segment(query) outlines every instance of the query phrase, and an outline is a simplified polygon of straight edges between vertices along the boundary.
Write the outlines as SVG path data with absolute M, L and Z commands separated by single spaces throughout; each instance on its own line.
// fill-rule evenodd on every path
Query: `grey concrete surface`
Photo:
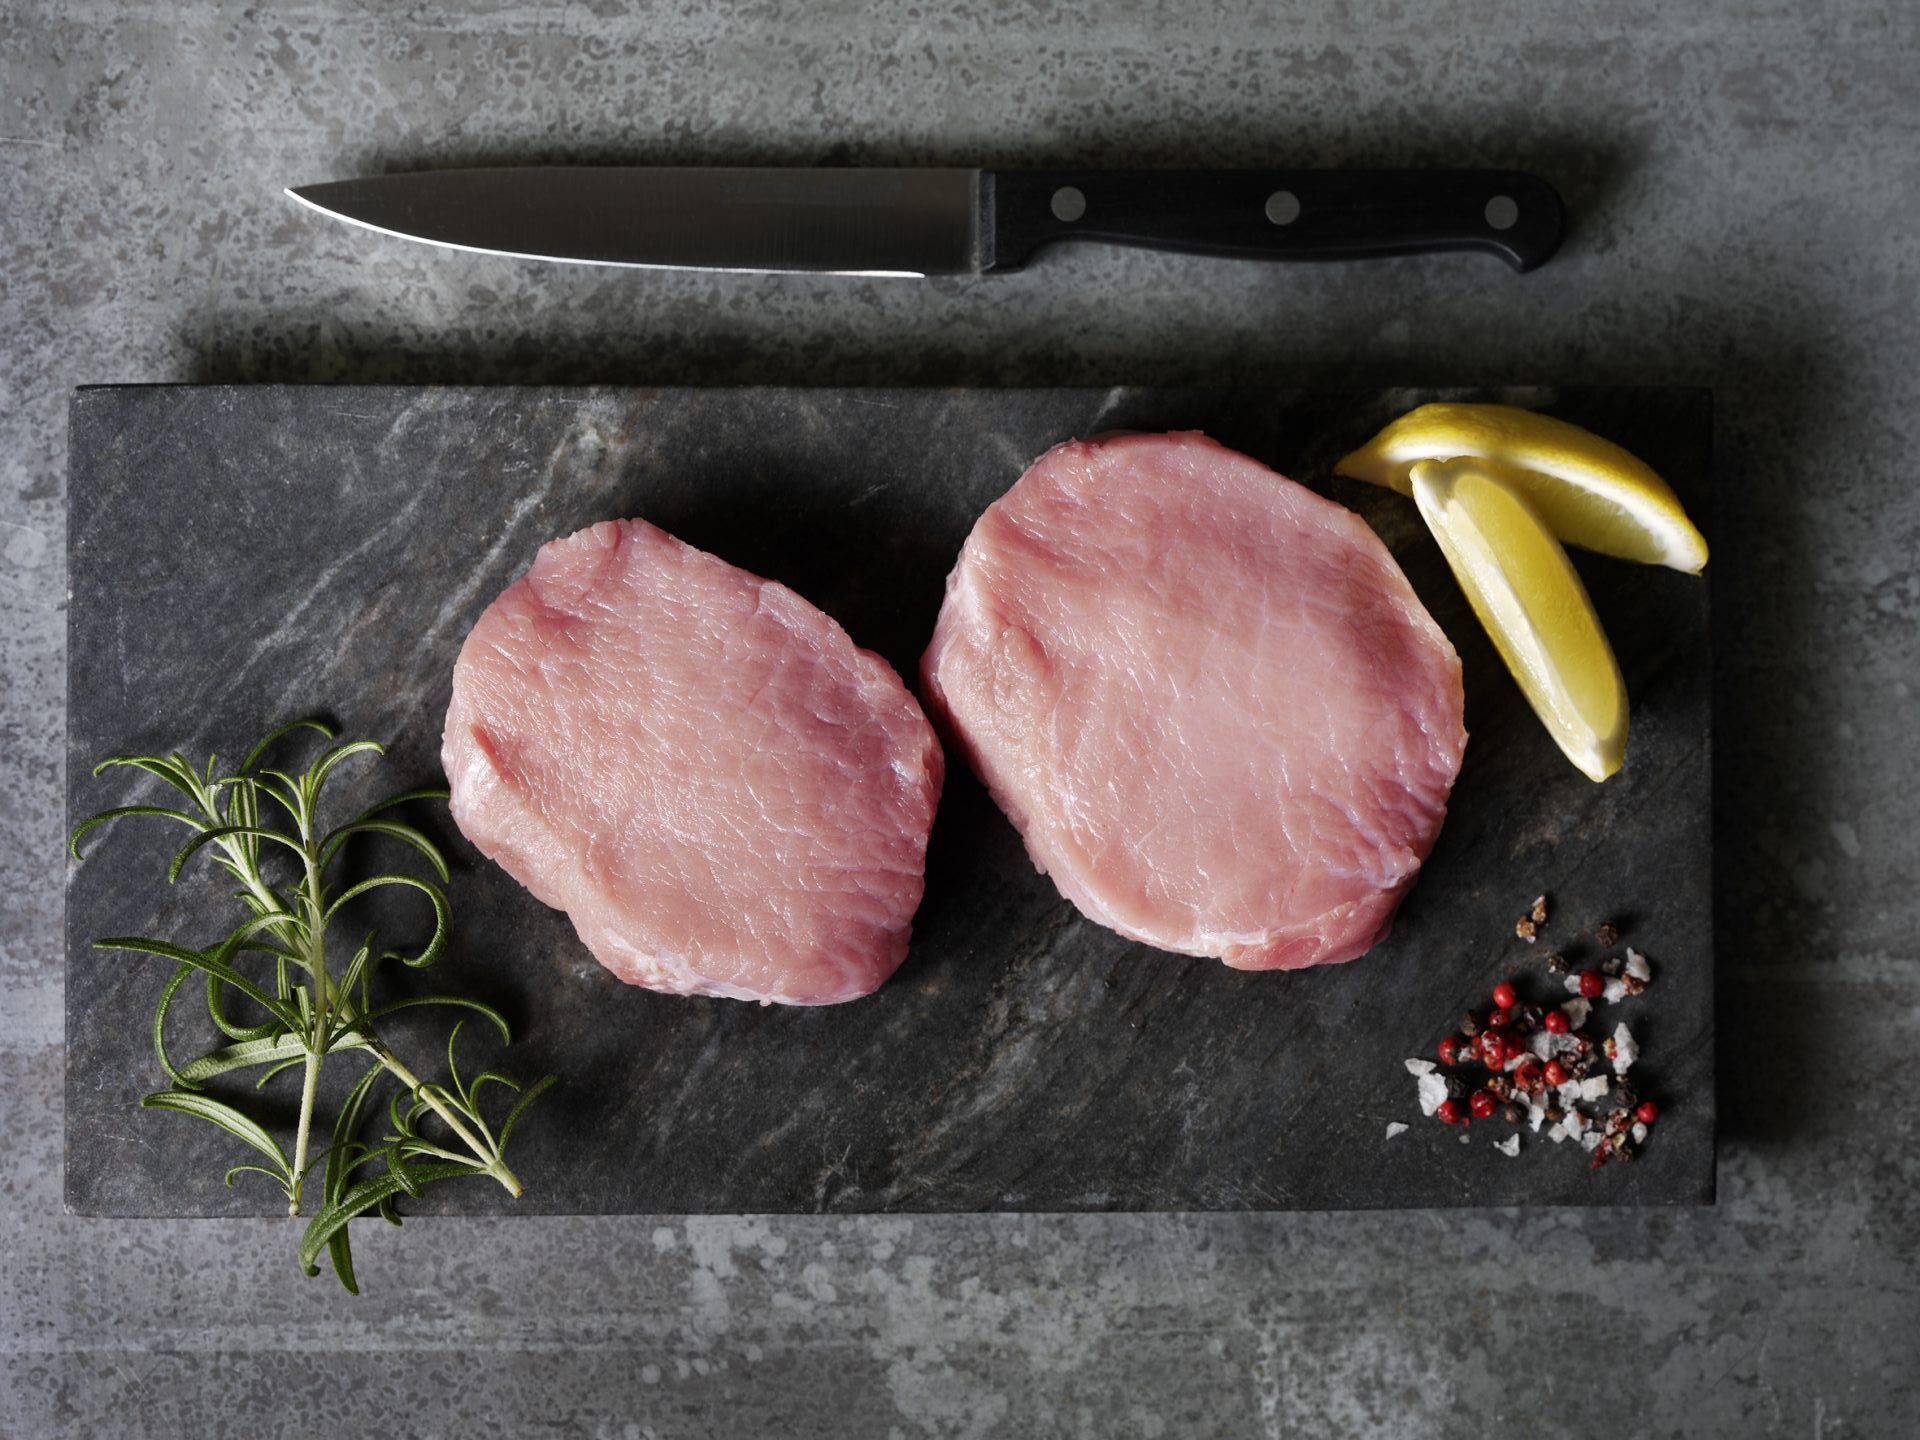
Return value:
M 1920 1424 L 1915 1111 L 1904 1083 L 1920 1028 L 1915 825 L 1920 399 L 1920 14 L 1900 3 L 1403 4 L 1108 6 L 1096 21 L 1009 7 L 767 1 L 675 10 L 604 3 L 241 4 L 17 0 L 0 12 L 0 974 L 0 1432 L 11 1435 L 1032 1436 L 1912 1435 Z M 300 1281 L 278 1224 L 79 1222 L 60 1213 L 60 840 L 65 392 L 77 382 L 186 379 L 553 381 L 1214 381 L 1708 383 L 1718 392 L 1722 502 L 1712 521 L 1719 602 L 1722 1144 L 1719 1206 L 1681 1214 L 1490 1212 L 1222 1217 L 424 1222 L 365 1241 L 363 1300 Z M 1563 185 L 1579 226 L 1562 258 L 1523 280 L 1471 257 L 1305 271 L 1106 251 L 1059 252 L 1027 273 L 980 285 L 618 275 L 440 254 L 320 224 L 279 198 L 281 184 L 416 165 L 543 160 L 1253 163 L 1499 163 L 1539 167 Z

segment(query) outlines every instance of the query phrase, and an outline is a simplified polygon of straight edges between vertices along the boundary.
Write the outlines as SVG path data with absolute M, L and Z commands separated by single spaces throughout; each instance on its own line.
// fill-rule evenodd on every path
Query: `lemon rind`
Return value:
M 1525 495 L 1532 475 L 1567 485 L 1617 505 L 1660 550 L 1656 564 L 1698 575 L 1709 559 L 1708 545 L 1672 489 L 1652 468 L 1611 441 L 1557 418 L 1519 407 L 1488 404 L 1434 403 L 1407 412 L 1334 466 L 1335 473 L 1412 495 L 1410 473 L 1413 463 L 1473 458 L 1499 470 L 1510 486 Z M 1627 559 L 1642 559 L 1561 534 L 1561 540 Z M 1557 437 L 1560 442 L 1515 433 L 1523 428 Z

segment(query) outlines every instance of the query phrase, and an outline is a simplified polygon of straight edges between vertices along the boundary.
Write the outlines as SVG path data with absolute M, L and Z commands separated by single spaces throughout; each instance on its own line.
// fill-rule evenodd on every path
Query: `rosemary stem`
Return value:
M 323 1055 L 308 1049 L 305 1060 L 303 1088 L 292 1170 L 294 1185 L 289 1197 L 289 1216 L 298 1216 L 301 1212 L 301 1195 L 317 1087 Z
M 497 1151 L 481 1142 L 439 1098 L 376 1036 L 370 1034 L 364 1047 L 410 1091 L 428 1104 L 448 1125 L 476 1158 L 485 1161 L 484 1172 L 492 1176 L 516 1199 L 523 1193 L 523 1187 Z

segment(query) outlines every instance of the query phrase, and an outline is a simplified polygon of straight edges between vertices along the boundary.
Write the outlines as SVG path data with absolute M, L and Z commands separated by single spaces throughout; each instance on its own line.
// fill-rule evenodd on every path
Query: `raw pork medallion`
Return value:
M 1023 837 L 1033 861 L 1085 915 L 1140 942 L 1249 969 L 1295 968 L 1354 959 L 1381 939 L 1439 832 L 1465 747 L 1459 659 L 1381 542 L 1357 515 L 1195 432 L 1070 442 L 1048 452 L 980 518 L 961 552 L 922 668 L 923 694 Z
M 442 752 L 460 830 L 545 903 L 566 911 L 590 952 L 620 979 L 660 991 L 809 1005 L 843 1002 L 875 991 L 900 965 L 923 889 L 924 855 L 942 778 L 942 755 L 926 718 L 892 669 L 795 592 L 736 568 L 639 520 L 606 522 L 541 548 L 530 571 L 490 605 L 457 659 Z

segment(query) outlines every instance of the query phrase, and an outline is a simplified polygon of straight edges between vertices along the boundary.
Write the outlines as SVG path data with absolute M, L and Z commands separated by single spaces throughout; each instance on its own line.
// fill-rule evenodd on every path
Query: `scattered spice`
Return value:
M 1660 1112 L 1654 1100 L 1642 1100 L 1623 1078 L 1641 1057 L 1637 1039 L 1625 1022 L 1616 1023 L 1610 1035 L 1597 1037 L 1584 1031 L 1597 1003 L 1612 1003 L 1644 994 L 1652 980 L 1648 957 L 1629 946 L 1623 956 L 1608 957 L 1574 974 L 1558 949 L 1544 956 L 1548 973 L 1562 978 L 1570 997 L 1557 1005 L 1527 1002 L 1514 980 L 1501 981 L 1491 989 L 1492 1008 L 1481 1015 L 1470 1009 L 1460 1015 L 1456 1031 L 1439 1040 L 1436 1050 L 1443 1074 L 1430 1059 L 1408 1059 L 1405 1066 L 1417 1080 L 1422 1113 L 1465 1131 L 1473 1121 L 1498 1119 L 1516 1127 L 1524 1123 L 1556 1144 L 1575 1139 L 1595 1170 L 1611 1161 L 1632 1162 Z M 1516 923 L 1515 934 L 1532 943 L 1548 917 L 1544 894 Z M 1618 925 L 1609 919 L 1593 930 L 1595 940 L 1605 948 L 1619 942 Z M 1517 1130 L 1494 1146 L 1509 1157 L 1518 1156 L 1521 1140 Z M 1404 1132 L 1398 1122 L 1388 1126 L 1388 1139 Z
M 1624 993 L 1628 996 L 1639 996 L 1651 981 L 1651 971 L 1645 956 L 1630 947 L 1627 951 L 1621 977 Z
M 1477 1049 L 1482 1062 L 1490 1068 L 1496 1070 L 1503 1066 L 1508 1055 L 1510 1033 L 1503 1027 L 1485 1029 L 1478 1038 Z
M 1611 1062 L 1616 1075 L 1624 1075 L 1637 1059 L 1639 1052 L 1638 1045 L 1628 1026 L 1623 1022 L 1617 1026 L 1613 1036 L 1606 1041 L 1604 1047 L 1607 1057 Z
M 1540 928 L 1546 924 L 1548 918 L 1547 897 L 1543 894 L 1535 899 L 1528 912 L 1515 923 L 1515 935 L 1531 944 L 1536 941 Z

